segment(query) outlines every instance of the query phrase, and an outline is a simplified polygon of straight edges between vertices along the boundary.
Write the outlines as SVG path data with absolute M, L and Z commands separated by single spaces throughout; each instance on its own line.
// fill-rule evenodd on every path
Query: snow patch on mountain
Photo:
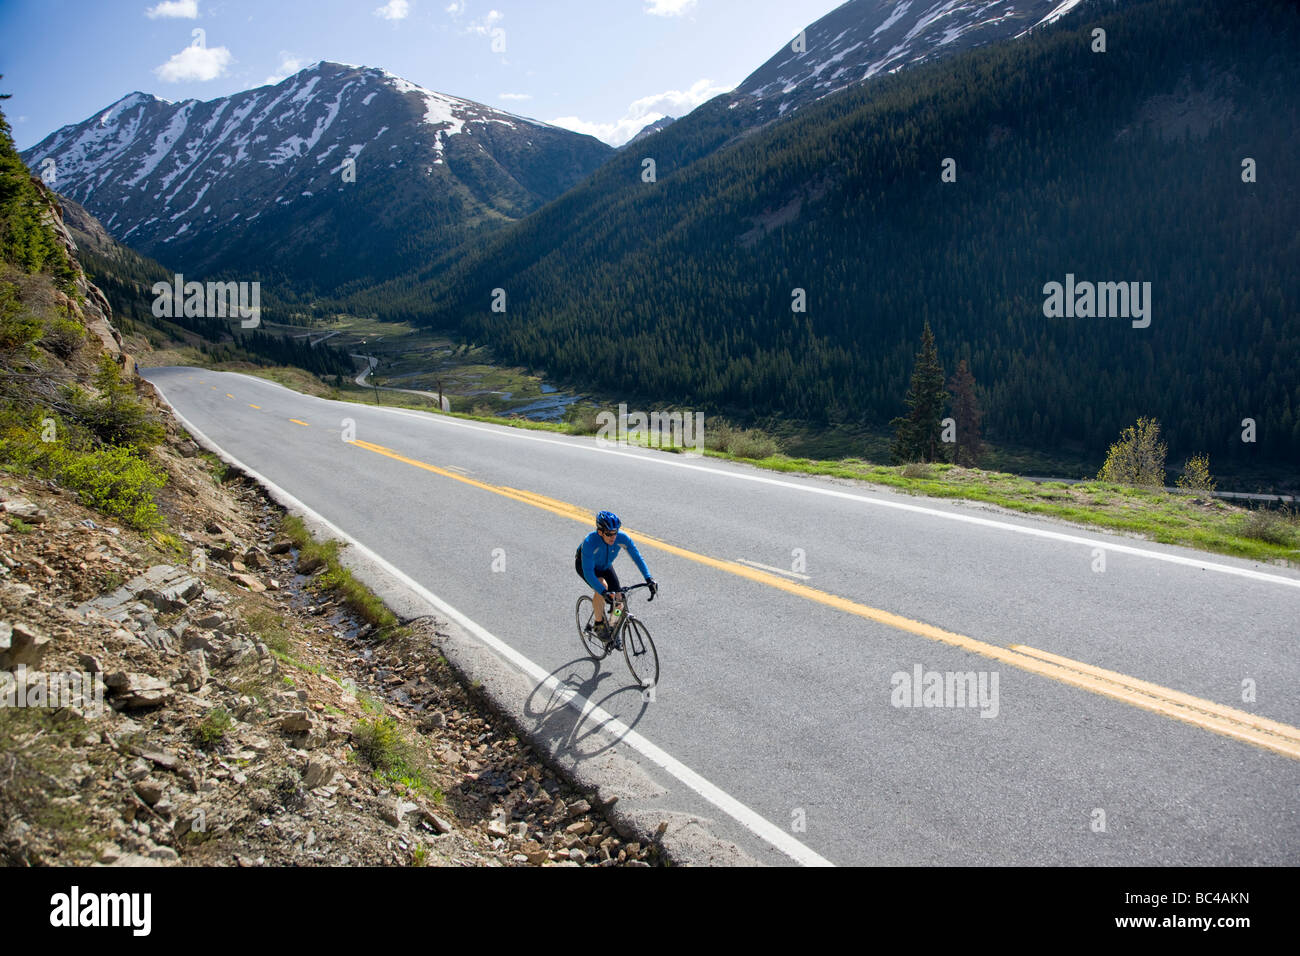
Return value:
M 155 139 L 153 150 L 140 166 L 135 176 L 127 181 L 127 185 L 134 186 L 151 174 L 177 143 L 188 124 L 190 109 L 189 104 L 177 112 L 168 125 Z
M 1058 19 L 1080 3 L 1082 0 L 1064 0 L 1055 9 L 1040 21 L 1038 25 L 1050 24 Z
M 850 0 L 801 31 L 799 40 L 785 46 L 735 89 L 733 105 L 744 103 L 756 111 L 756 122 L 760 123 L 849 86 L 898 69 L 989 42 L 1013 39 L 1036 27 L 1057 21 L 1076 7 L 1079 0 Z

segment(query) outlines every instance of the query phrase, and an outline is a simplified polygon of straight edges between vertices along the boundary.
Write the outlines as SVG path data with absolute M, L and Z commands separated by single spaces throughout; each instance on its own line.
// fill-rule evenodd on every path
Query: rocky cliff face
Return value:
M 38 178 L 31 181 L 48 204 L 49 210 L 46 221 L 76 267 L 77 274 L 75 285 L 82 301 L 56 290 L 54 294 L 56 303 L 94 335 L 105 352 L 114 358 L 130 376 L 134 377 L 135 364 L 131 356 L 123 352 L 121 335 L 112 325 L 112 310 L 103 292 L 88 279 L 78 263 L 76 242 L 64 218 L 64 210 L 59 200 Z M 86 228 L 92 228 L 93 218 L 85 218 Z

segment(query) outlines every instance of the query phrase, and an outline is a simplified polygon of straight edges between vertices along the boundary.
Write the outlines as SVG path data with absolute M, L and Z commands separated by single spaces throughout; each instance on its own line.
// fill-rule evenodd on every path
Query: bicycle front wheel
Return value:
M 656 686 L 659 674 L 659 665 L 656 648 L 647 628 L 638 620 L 629 618 L 623 626 L 622 635 L 624 656 L 630 670 L 643 690 Z
M 586 653 L 595 660 L 603 659 L 609 653 L 609 648 L 596 634 L 594 630 L 595 618 L 591 596 L 585 595 L 578 599 L 576 607 L 576 624 L 581 643 Z

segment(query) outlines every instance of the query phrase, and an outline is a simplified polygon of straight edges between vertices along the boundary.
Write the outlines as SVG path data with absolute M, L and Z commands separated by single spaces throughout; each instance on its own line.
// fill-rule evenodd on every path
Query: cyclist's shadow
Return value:
M 590 759 L 609 749 L 624 736 L 610 727 L 609 717 L 599 718 L 593 713 L 583 714 L 584 700 L 608 713 L 607 703 L 617 697 L 627 700 L 630 693 L 640 704 L 633 716 L 617 718 L 630 730 L 639 723 L 650 701 L 637 685 L 631 684 L 615 689 L 596 699 L 603 662 L 582 656 L 555 668 L 548 676 L 558 683 L 550 688 L 545 680 L 537 684 L 524 703 L 525 714 L 534 720 L 534 734 L 551 745 L 551 752 L 557 755 L 567 751 L 579 759 Z M 611 738 L 607 743 L 599 736 L 603 732 Z M 593 749 L 583 750 L 584 744 L 594 744 Z

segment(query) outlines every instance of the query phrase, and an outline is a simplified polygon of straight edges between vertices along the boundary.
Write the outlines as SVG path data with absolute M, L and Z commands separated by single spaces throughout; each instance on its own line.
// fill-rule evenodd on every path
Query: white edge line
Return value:
M 156 385 L 159 394 L 190 433 L 218 452 L 220 456 L 276 493 L 282 502 L 315 519 L 425 600 L 482 641 L 528 676 L 559 696 L 583 717 L 591 716 L 604 727 L 753 833 L 802 865 L 830 867 L 832 863 L 673 757 L 587 698 L 581 695 L 444 601 L 292 495 L 218 446 L 179 412 Z
M 499 436 L 557 445 L 565 448 L 630 458 L 637 461 L 703 472 L 714 475 L 855 501 L 867 504 L 907 511 L 985 527 L 1095 548 L 1283 585 L 1300 589 L 1300 579 L 1226 565 L 1185 556 L 1154 551 L 1101 539 L 1095 539 L 916 505 L 882 499 L 859 494 L 677 461 L 649 453 L 639 454 L 572 441 L 563 441 L 530 434 L 521 430 L 464 421 L 447 416 L 421 413 L 403 409 L 374 406 L 388 412 L 427 422 L 471 429 Z M 250 376 L 243 377 L 281 388 L 299 397 L 355 407 L 356 403 L 339 402 L 295 391 L 275 382 Z
M 811 579 L 811 576 L 771 566 L 740 557 L 733 560 L 763 570 L 781 575 L 806 581 Z

